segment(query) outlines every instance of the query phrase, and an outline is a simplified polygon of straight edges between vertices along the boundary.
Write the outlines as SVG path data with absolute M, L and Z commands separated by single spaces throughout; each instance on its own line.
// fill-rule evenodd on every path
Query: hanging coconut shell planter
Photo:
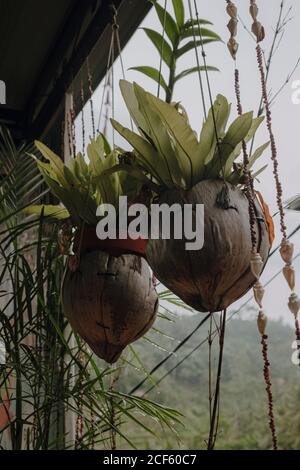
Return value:
M 242 142 L 251 140 L 263 118 L 253 119 L 252 113 L 246 113 L 240 116 L 226 129 L 231 107 L 224 96 L 218 96 L 204 123 L 199 140 L 189 124 L 186 113 L 182 113 L 176 104 L 168 104 L 148 93 L 137 85 L 121 80 L 120 85 L 123 97 L 137 127 L 141 132 L 141 137 L 113 120 L 112 125 L 132 145 L 135 150 L 131 165 L 138 169 L 143 168 L 144 172 L 157 186 L 157 201 L 169 205 L 178 204 L 182 207 L 186 204 L 204 204 L 204 246 L 198 250 L 186 250 L 186 238 L 178 239 L 172 238 L 173 226 L 170 239 L 165 239 L 161 236 L 157 239 L 149 239 L 146 251 L 147 259 L 157 278 L 190 306 L 202 312 L 222 310 L 244 295 L 257 281 L 250 268 L 251 254 L 251 241 L 249 221 L 249 204 L 243 186 L 243 166 L 235 162 L 242 150 Z M 254 228 L 257 247 L 265 266 L 273 237 L 272 221 L 254 194 L 255 224 Z M 248 168 L 249 172 L 254 163 L 268 145 L 268 142 L 255 151 L 249 161 Z
M 80 263 L 76 271 L 67 270 L 62 289 L 62 299 L 64 311 L 74 329 L 89 345 L 92 350 L 100 357 L 110 363 L 115 362 L 120 356 L 124 348 L 144 335 L 151 327 L 155 319 L 158 305 L 158 298 L 147 262 L 142 257 L 128 254 L 115 257 L 104 251 L 93 251 L 80 256 Z
M 146 244 L 146 240 L 132 240 L 128 238 L 120 240 L 101 240 L 97 238 L 96 231 L 97 218 L 96 211 L 99 204 L 106 203 L 116 205 L 120 194 L 135 198 L 141 187 L 136 180 L 130 181 L 130 176 L 115 173 L 99 179 L 101 174 L 118 163 L 118 153 L 110 151 L 104 138 L 100 135 L 96 140 L 92 140 L 88 147 L 89 165 L 79 153 L 71 162 L 69 166 L 64 165 L 61 159 L 43 144 L 36 141 L 36 146 L 49 163 L 45 163 L 37 160 L 40 169 L 53 194 L 64 204 L 65 210 L 60 206 L 32 206 L 26 212 L 38 214 L 43 210 L 45 214 L 58 218 L 71 220 L 62 230 L 60 236 L 60 246 L 64 254 L 68 254 L 73 239 L 73 253 L 69 256 L 67 268 L 62 287 L 62 302 L 65 313 L 73 328 L 99 357 L 110 363 L 115 362 L 120 356 L 124 348 L 145 334 L 151 327 L 155 320 L 158 307 L 158 297 L 152 279 L 152 274 L 144 257 Z M 76 232 L 73 238 L 73 226 Z
M 189 305 L 201 312 L 213 312 L 225 309 L 248 291 L 252 287 L 256 280 L 250 269 L 251 243 L 249 232 L 248 200 L 245 194 L 239 189 L 229 184 L 227 188 L 230 201 L 230 207 L 225 209 L 216 205 L 216 199 L 224 186 L 222 180 L 204 180 L 194 186 L 190 191 L 174 190 L 166 190 L 160 198 L 160 203 L 175 204 L 204 204 L 204 244 L 202 249 L 195 251 L 188 251 L 185 247 L 188 240 L 184 239 L 156 240 L 150 240 L 147 247 L 147 258 L 157 278 L 165 285 Z M 255 228 L 259 250 L 265 265 L 270 247 L 268 227 L 265 221 L 263 211 L 257 200 L 255 206 L 257 219 Z
M 92 225 L 84 227 L 82 234 L 78 233 L 74 245 L 77 254 L 69 258 L 69 267 L 65 275 L 62 288 L 62 300 L 64 311 L 74 329 L 89 345 L 92 350 L 101 358 L 110 363 L 114 363 L 120 356 L 124 348 L 144 335 L 151 327 L 155 320 L 158 306 L 158 297 L 152 279 L 149 267 L 143 256 L 145 248 L 145 240 L 99 240 L 96 235 L 96 227 Z M 81 241 L 80 255 L 77 252 Z

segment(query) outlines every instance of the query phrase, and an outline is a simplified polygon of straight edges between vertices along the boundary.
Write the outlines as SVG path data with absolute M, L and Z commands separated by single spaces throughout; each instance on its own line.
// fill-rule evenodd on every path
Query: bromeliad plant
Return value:
M 35 145 L 46 161 L 44 162 L 32 155 L 53 195 L 57 197 L 63 206 L 59 205 L 44 205 L 32 206 L 26 209 L 27 214 L 40 214 L 43 209 L 45 216 L 53 216 L 59 219 L 70 219 L 74 227 L 78 227 L 82 224 L 95 225 L 99 219 L 96 215 L 97 206 L 104 203 L 117 205 L 119 196 L 124 195 L 128 196 L 129 201 L 137 196 L 142 188 L 138 180 L 123 172 L 113 173 L 104 178 L 100 177 L 104 172 L 119 163 L 120 153 L 116 150 L 112 150 L 104 136 L 100 134 L 96 139 L 92 139 L 87 148 L 88 163 L 80 152 L 65 165 L 61 158 L 41 142 L 36 141 Z
M 140 72 L 149 77 L 159 84 L 164 90 L 166 94 L 166 102 L 171 102 L 175 85 L 179 81 L 190 74 L 203 71 L 204 67 L 200 65 L 178 72 L 178 60 L 194 49 L 205 44 L 221 41 L 220 36 L 207 27 L 213 25 L 210 21 L 202 19 L 191 18 L 187 20 L 183 0 L 172 0 L 173 11 L 173 15 L 164 10 L 156 0 L 152 0 L 155 9 L 159 20 L 164 31 L 164 36 L 152 29 L 146 28 L 142 28 L 158 52 L 161 60 L 166 64 L 168 77 L 166 80 L 160 70 L 150 66 L 143 66 L 133 67 L 130 69 Z M 218 71 L 218 68 L 211 66 L 207 66 L 207 70 L 212 71 Z
M 254 284 L 255 280 L 249 268 L 251 247 L 247 198 L 241 187 L 244 177 L 243 166 L 235 162 L 242 150 L 242 145 L 253 137 L 263 118 L 253 118 L 252 112 L 245 113 L 233 121 L 227 130 L 227 124 L 230 113 L 230 106 L 224 96 L 218 96 L 203 125 L 199 138 L 190 126 L 185 111 L 176 105 L 169 104 L 148 93 L 136 84 L 121 81 L 120 85 L 123 98 L 140 134 L 135 133 L 112 119 L 112 126 L 134 147 L 134 156 L 129 166 L 131 170 L 142 171 L 151 185 L 155 184 L 159 201 L 169 204 L 203 203 L 205 207 L 204 246 L 200 251 L 185 251 L 185 240 L 169 239 L 149 240 L 147 247 L 147 259 L 157 278 L 189 305 L 201 311 L 216 311 L 224 309 L 241 296 Z M 268 219 L 255 197 L 256 222 L 255 227 L 258 249 L 265 264 L 270 247 Z M 257 149 L 250 159 L 248 167 L 249 171 L 268 145 L 267 143 Z
M 111 150 L 104 137 L 100 135 L 96 140 L 91 140 L 87 150 L 89 163 L 80 153 L 67 165 L 47 147 L 40 142 L 36 142 L 37 147 L 47 162 L 36 159 L 39 169 L 52 192 L 64 206 L 31 206 L 26 213 L 40 214 L 42 210 L 47 215 L 62 219 L 70 218 L 72 227 L 77 229 L 73 243 L 74 255 L 70 257 L 62 288 L 62 299 L 64 311 L 74 329 L 89 345 L 98 356 L 111 363 L 116 361 L 126 346 L 144 335 L 151 327 L 155 319 L 158 306 L 158 299 L 147 262 L 134 247 L 116 246 L 114 239 L 112 250 L 109 243 L 101 242 L 96 236 L 96 210 L 99 204 L 104 203 L 117 204 L 119 196 L 125 194 L 131 199 L 137 197 L 141 188 L 141 182 L 123 172 L 113 173 L 103 178 L 99 178 L 103 173 L 118 163 L 119 152 Z M 61 243 L 65 252 L 73 231 L 69 229 L 62 233 Z

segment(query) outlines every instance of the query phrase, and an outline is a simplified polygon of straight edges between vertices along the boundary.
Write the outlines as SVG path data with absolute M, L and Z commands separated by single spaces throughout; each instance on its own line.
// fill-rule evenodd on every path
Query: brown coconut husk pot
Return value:
M 147 259 L 156 277 L 168 288 L 190 306 L 201 312 L 213 312 L 223 310 L 245 294 L 254 284 L 256 280 L 250 270 L 251 241 L 247 198 L 243 191 L 227 183 L 230 205 L 229 209 L 223 209 L 216 204 L 217 197 L 225 184 L 220 180 L 204 180 L 188 191 L 178 190 L 166 190 L 160 197 L 159 203 L 176 204 L 204 204 L 204 244 L 202 249 L 198 251 L 186 251 L 185 246 L 186 240 L 168 239 L 152 239 L 148 241 L 146 252 Z M 258 250 L 265 265 L 271 245 L 268 226 L 262 208 L 255 198 L 256 221 L 255 226 Z
M 81 253 L 78 267 L 74 270 L 68 269 L 63 282 L 62 291 L 62 300 L 64 311 L 74 329 L 88 344 L 95 354 L 109 363 L 114 363 L 120 356 L 124 348 L 144 335 L 151 327 L 155 320 L 158 306 L 158 297 L 152 280 L 152 276 L 147 262 L 143 257 L 133 254 L 120 254 L 121 250 L 126 251 L 123 239 L 120 247 L 116 248 L 116 241 L 114 241 L 112 251 L 119 254 L 115 256 L 107 251 L 89 251 L 88 246 L 95 250 L 96 239 L 93 237 L 88 240 L 85 234 L 83 245 L 85 249 Z M 131 245 L 128 251 L 132 252 L 135 248 Z M 90 232 L 96 228 L 87 227 Z M 105 248 L 109 251 L 109 247 L 106 242 Z M 98 248 L 103 246 L 98 239 L 99 244 Z

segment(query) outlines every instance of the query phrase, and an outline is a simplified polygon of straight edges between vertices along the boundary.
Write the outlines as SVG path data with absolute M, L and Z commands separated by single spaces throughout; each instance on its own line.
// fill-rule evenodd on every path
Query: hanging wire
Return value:
M 125 78 L 125 72 L 124 65 L 121 52 L 121 48 L 119 34 L 119 26 L 117 20 L 117 10 L 113 3 L 109 5 L 112 12 L 112 32 L 107 64 L 103 91 L 100 110 L 98 122 L 98 132 L 100 132 L 100 126 L 101 118 L 103 114 L 103 107 L 105 104 L 105 97 L 110 83 L 112 95 L 111 97 L 112 101 L 112 117 L 114 120 L 115 108 L 115 87 L 114 72 L 115 52 L 115 48 L 117 45 L 117 50 L 120 56 L 121 67 L 122 71 L 123 78 Z M 115 145 L 115 131 L 113 128 L 112 132 L 112 136 L 113 146 Z M 108 117 L 108 111 L 105 116 L 106 122 Z M 105 127 L 106 130 L 106 124 Z
M 166 19 L 167 9 L 167 0 L 165 0 L 164 7 L 163 29 L 162 34 L 162 38 L 160 54 L 159 70 L 159 74 L 158 79 L 159 77 L 158 83 L 157 96 L 159 99 L 160 95 L 161 81 L 162 73 L 163 53 L 164 49 L 164 45 L 165 39 L 164 40 L 165 34 Z
M 112 108 L 111 106 L 112 113 L 112 117 L 114 120 L 115 116 L 115 100 L 114 81 L 114 71 L 115 51 L 114 52 L 115 45 L 115 37 L 113 34 L 113 41 L 112 56 L 111 75 L 111 92 Z M 113 148 L 115 145 L 115 130 L 113 126 L 112 132 L 112 136 Z
M 221 380 L 223 359 L 224 347 L 225 336 L 226 322 L 226 308 L 222 313 L 220 319 L 219 349 L 219 353 L 217 374 L 213 404 L 212 412 L 211 416 L 210 425 L 209 437 L 207 447 L 208 450 L 213 450 L 214 448 L 217 436 L 219 419 L 219 412 L 220 390 Z
M 98 132 L 100 132 L 100 126 L 103 108 L 104 103 L 104 99 L 106 90 L 108 83 L 110 71 L 111 58 L 112 54 L 113 42 L 113 32 L 112 35 L 109 50 L 108 59 L 107 63 L 106 70 L 104 85 L 101 103 L 99 116 L 97 128 Z
M 193 35 L 195 55 L 198 69 L 198 74 L 200 87 L 203 109 L 205 120 L 207 119 L 207 115 L 205 99 L 203 83 L 200 67 L 200 62 L 197 45 L 196 37 L 195 32 L 193 27 Z M 191 20 L 193 19 L 191 4 L 190 0 L 189 1 L 189 11 Z
M 226 194 L 224 195 L 226 199 L 228 194 L 228 189 L 225 180 L 225 170 L 224 165 L 222 161 L 220 144 L 216 120 L 215 110 L 214 110 L 212 93 L 208 71 L 206 59 L 206 55 L 201 28 L 200 21 L 196 0 L 194 0 L 194 6 L 196 17 L 198 29 L 198 33 L 200 38 L 201 46 L 201 53 L 202 57 L 208 91 L 210 104 L 212 115 L 214 129 L 216 140 L 218 154 L 220 162 L 222 177 L 225 186 L 225 190 Z M 192 11 L 191 0 L 188 0 L 190 14 L 191 16 L 191 21 L 193 16 Z M 200 73 L 200 79 L 202 83 L 201 75 Z
M 119 33 L 119 26 L 117 22 L 116 23 L 115 33 L 116 37 L 117 49 L 120 60 L 123 80 L 124 79 L 126 78 L 125 73 L 125 69 L 122 55 L 122 51 Z M 129 114 L 131 129 L 132 131 L 133 129 L 133 122 L 130 112 Z

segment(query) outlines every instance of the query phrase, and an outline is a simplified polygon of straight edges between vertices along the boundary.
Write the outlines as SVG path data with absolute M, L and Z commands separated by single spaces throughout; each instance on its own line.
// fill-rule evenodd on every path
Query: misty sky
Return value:
M 300 159 L 298 139 L 300 132 L 300 105 L 292 104 L 292 82 L 300 79 L 300 66 L 273 104 L 273 125 L 277 143 L 280 175 L 286 200 L 300 192 Z M 269 83 L 269 90 L 274 93 L 280 88 L 300 57 L 300 2 L 295 0 L 285 0 L 285 12 L 292 8 L 288 16 L 289 20 L 280 44 L 272 61 Z M 241 94 L 244 111 L 257 110 L 260 99 L 260 83 L 255 54 L 255 42 L 240 20 L 237 40 L 239 44 L 238 63 L 241 79 Z M 141 65 L 159 66 L 159 58 L 157 53 L 143 31 L 138 30 L 124 49 L 122 55 L 126 71 L 126 79 L 137 82 L 149 91 L 156 94 L 157 86 L 153 81 L 136 72 L 127 70 L 131 67 Z M 235 116 L 235 100 L 233 84 L 234 63 L 230 56 L 225 44 L 218 43 L 206 46 L 207 63 L 218 67 L 221 71 L 209 73 L 213 96 L 219 93 L 223 94 L 233 103 L 231 121 Z M 191 126 L 199 132 L 203 119 L 203 115 L 198 76 L 193 74 L 179 82 L 175 89 L 174 99 L 180 101 L 188 111 Z M 285 321 L 293 321 L 287 306 L 289 290 L 281 274 L 267 287 L 264 302 L 266 313 L 273 318 L 281 318 Z M 225 13 L 225 0 L 197 0 L 200 17 L 212 21 L 214 30 L 227 42 L 229 35 L 227 28 L 228 17 Z M 261 0 L 257 2 L 260 8 L 259 19 L 266 28 L 266 38 L 262 46 L 267 54 L 273 37 L 281 0 Z M 277 212 L 274 185 L 269 149 L 257 164 L 256 169 L 269 162 L 267 170 L 260 176 L 260 183 L 256 186 L 269 204 L 272 213 Z M 119 59 L 114 66 L 115 86 L 115 118 L 124 125 L 129 126 L 129 116 L 118 90 L 118 80 L 122 77 Z M 263 282 L 267 281 L 282 268 L 282 262 L 277 253 L 269 261 L 262 278 Z M 251 19 L 248 12 L 249 0 L 236 0 L 240 17 L 247 27 L 251 28 Z M 153 8 L 141 25 L 161 31 L 161 27 Z M 288 212 L 286 216 L 289 234 L 300 222 L 300 212 Z M 97 123 L 103 91 L 103 83 L 96 90 L 93 98 Z M 179 68 L 186 69 L 196 65 L 195 52 L 191 51 L 179 64 Z M 257 147 L 268 140 L 266 129 L 263 124 L 256 141 Z M 91 122 L 88 105 L 83 111 L 88 135 L 90 134 Z M 81 121 L 77 118 L 77 150 L 81 150 Z M 297 286 L 300 294 L 300 257 L 294 261 L 298 280 Z M 300 249 L 300 231 L 293 239 L 296 256 Z M 249 294 L 242 300 L 230 308 L 235 309 L 248 298 Z M 277 230 L 275 246 L 280 242 L 280 235 Z M 116 142 L 125 146 L 124 142 L 116 135 Z M 209 108 L 208 94 L 206 90 L 206 103 Z M 184 1 L 188 13 L 188 0 Z M 278 216 L 274 220 L 278 228 Z M 242 310 L 241 317 L 246 314 Z

